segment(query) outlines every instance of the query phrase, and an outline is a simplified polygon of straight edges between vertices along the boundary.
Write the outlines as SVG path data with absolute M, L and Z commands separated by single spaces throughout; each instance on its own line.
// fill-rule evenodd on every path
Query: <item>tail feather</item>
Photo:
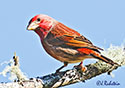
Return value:
M 95 50 L 94 50 L 87 48 L 79 48 L 81 49 L 76 49 L 82 54 L 91 55 L 93 57 L 105 62 L 110 64 L 113 65 L 118 65 L 118 64 L 114 62 L 110 59 L 102 55 L 101 54 L 101 53 Z
M 119 65 L 110 59 L 102 55 L 98 54 L 91 54 L 93 57 L 105 62 L 112 65 L 112 66 L 115 65 Z

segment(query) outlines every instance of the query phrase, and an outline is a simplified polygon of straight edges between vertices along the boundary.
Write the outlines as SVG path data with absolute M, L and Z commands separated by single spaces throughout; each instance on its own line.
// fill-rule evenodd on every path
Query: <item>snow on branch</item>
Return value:
M 86 65 L 87 70 L 84 73 L 80 71 L 77 67 L 75 67 L 69 70 L 63 71 L 59 73 L 54 73 L 41 77 L 32 78 L 28 79 L 21 71 L 19 67 L 18 57 L 15 55 L 13 59 L 15 59 L 14 60 L 13 64 L 11 61 L 11 65 L 6 67 L 0 74 L 2 74 L 4 75 L 9 72 L 9 73 L 14 75 L 15 77 L 15 74 L 18 81 L 13 82 L 9 83 L 0 83 L 0 88 L 52 88 L 64 86 L 72 84 L 78 82 L 84 82 L 86 80 L 90 79 L 99 75 L 103 73 L 107 73 L 112 76 L 111 72 L 119 67 L 125 65 L 125 50 L 124 46 L 119 46 L 121 47 L 115 46 L 111 46 L 110 48 L 102 52 L 102 54 L 108 57 L 114 61 L 115 62 L 119 64 L 120 66 L 112 66 L 108 64 L 104 63 L 106 62 L 99 61 L 93 64 Z M 15 78 L 14 79 L 15 81 Z

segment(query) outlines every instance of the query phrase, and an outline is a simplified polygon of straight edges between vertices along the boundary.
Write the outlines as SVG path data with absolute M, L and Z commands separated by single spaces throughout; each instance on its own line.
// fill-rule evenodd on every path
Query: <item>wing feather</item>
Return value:
M 87 48 L 92 49 L 99 52 L 98 49 L 102 50 L 104 50 L 100 48 L 93 45 L 92 42 L 80 34 L 76 31 L 60 23 L 59 23 L 56 25 L 55 26 L 48 34 L 46 38 L 46 41 L 50 44 L 54 46 L 59 46 L 65 48 L 70 48 L 74 49 L 83 48 Z

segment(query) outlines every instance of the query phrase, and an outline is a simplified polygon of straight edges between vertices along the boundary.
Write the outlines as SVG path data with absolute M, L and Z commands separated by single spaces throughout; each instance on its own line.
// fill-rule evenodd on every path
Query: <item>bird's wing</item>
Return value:
M 57 24 L 59 25 L 57 26 L 50 31 L 47 36 L 46 39 L 48 43 L 54 46 L 58 46 L 68 48 L 76 49 L 83 48 L 87 48 L 92 49 L 99 52 L 98 49 L 102 50 L 104 50 L 100 48 L 93 45 L 88 39 L 81 35 L 79 33 L 72 29 L 67 27 L 67 26 L 64 25 L 60 23 L 61 24 Z
M 48 39 L 48 43 L 54 46 L 58 46 L 66 48 L 78 49 L 81 48 L 87 48 L 92 49 L 96 51 L 99 49 L 102 50 L 102 49 L 93 45 L 89 40 L 82 36 L 77 36 L 77 37 L 66 35 L 62 35 L 64 36 L 59 36 L 54 38 L 54 37 L 49 40 Z

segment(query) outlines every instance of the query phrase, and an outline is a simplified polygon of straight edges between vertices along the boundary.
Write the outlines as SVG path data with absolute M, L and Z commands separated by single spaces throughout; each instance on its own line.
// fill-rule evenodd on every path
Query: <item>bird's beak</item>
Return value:
M 34 22 L 33 22 L 27 26 L 27 30 L 34 30 L 38 27 L 40 26 Z

